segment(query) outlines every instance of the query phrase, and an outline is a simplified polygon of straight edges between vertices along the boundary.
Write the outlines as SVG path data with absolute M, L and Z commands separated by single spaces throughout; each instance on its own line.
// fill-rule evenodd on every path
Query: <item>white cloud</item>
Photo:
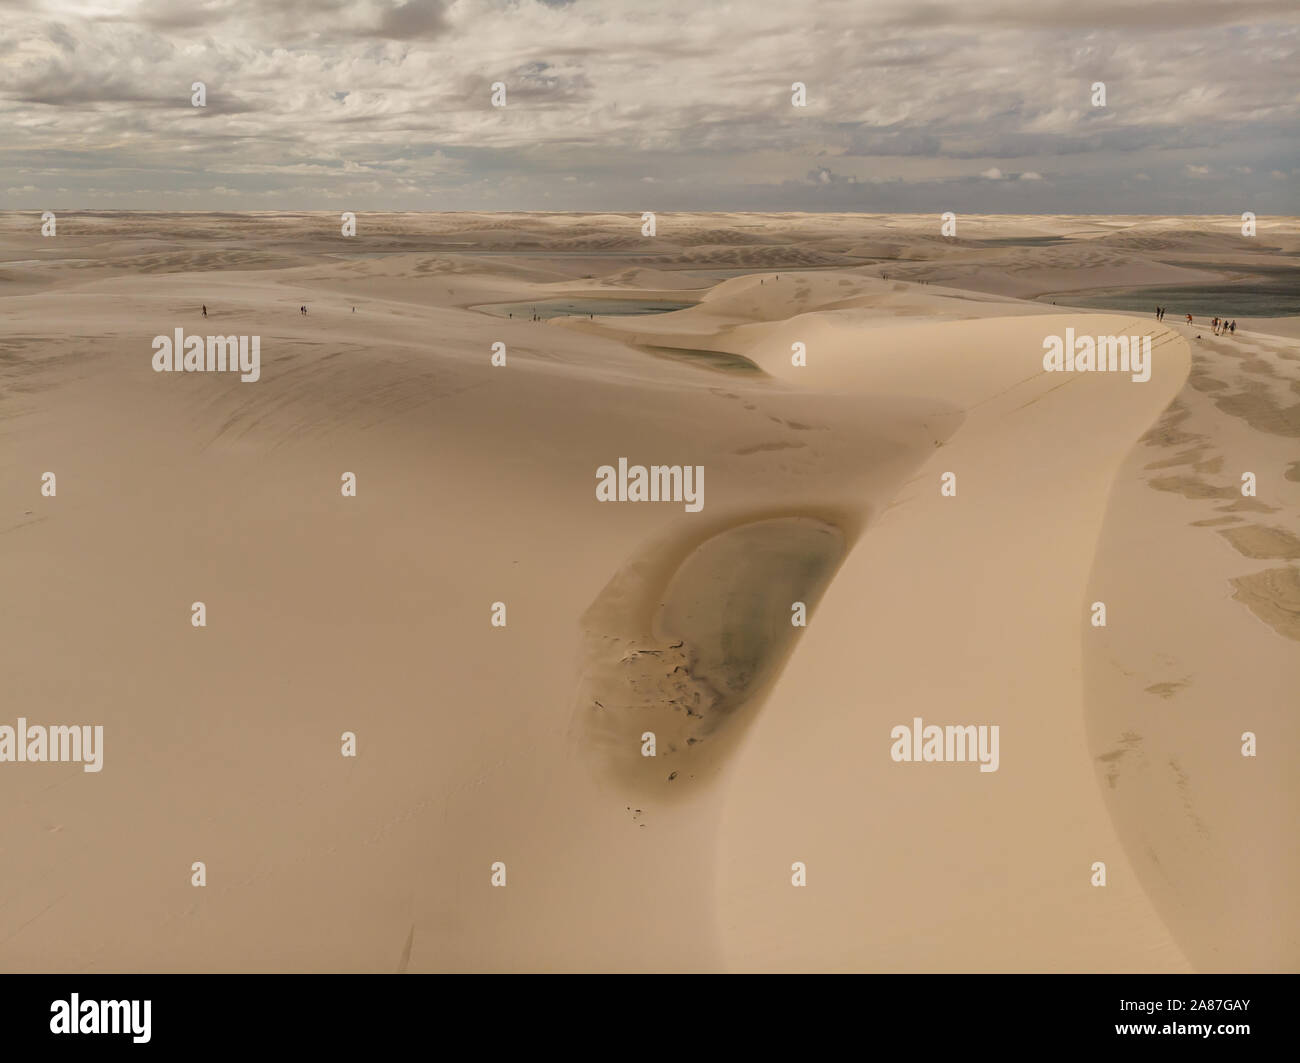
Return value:
M 851 184 L 950 182 L 989 202 L 1001 193 L 968 178 L 976 159 L 999 158 L 1019 181 L 1051 177 L 1037 194 L 1060 196 L 1059 208 L 1076 207 L 1078 188 L 1116 188 L 1133 170 L 1173 173 L 1190 154 L 1222 174 L 1232 165 L 1285 173 L 1297 162 L 1295 69 L 1300 66 L 1300 10 L 1279 0 L 1198 0 L 1177 10 L 1178 34 L 1168 35 L 1168 5 L 1099 0 L 1087 5 L 1027 0 L 933 0 L 923 34 L 915 0 L 817 0 L 817 19 L 784 0 L 749 0 L 741 9 L 689 0 L 626 1 L 452 0 L 140 0 L 115 6 L 96 0 L 0 2 L 0 149 L 0 172 L 29 175 L 41 189 L 76 178 L 73 196 L 152 188 L 151 207 L 222 184 L 239 195 L 345 195 L 377 184 L 379 203 L 413 187 L 437 207 L 463 191 L 465 209 L 509 174 L 522 178 L 515 197 L 552 188 L 588 205 L 578 188 L 596 187 L 604 202 L 626 201 L 645 175 L 678 189 L 719 193 L 757 185 L 781 190 L 790 210 L 852 197 Z M 790 83 L 806 81 L 813 106 L 797 111 L 790 106 Z M 1097 79 L 1111 88 L 1107 109 L 1089 107 L 1088 88 Z M 208 107 L 190 106 L 190 83 L 206 82 Z M 508 107 L 491 107 L 490 84 L 508 85 Z M 1167 182 L 1147 188 L 1147 196 L 1171 194 Z M 1006 175 L 997 166 L 980 175 L 995 182 Z M 1237 75 L 1242 54 L 1250 57 L 1249 76 Z

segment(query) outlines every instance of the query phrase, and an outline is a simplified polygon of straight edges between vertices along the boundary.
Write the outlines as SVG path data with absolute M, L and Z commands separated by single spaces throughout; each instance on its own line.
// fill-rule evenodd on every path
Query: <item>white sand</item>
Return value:
M 1226 515 L 1300 534 L 1294 419 L 1300 344 L 1256 331 L 1209 344 L 1173 318 L 1057 310 L 1022 295 L 1204 277 L 1204 268 L 1161 264 L 1232 234 L 1218 219 L 973 219 L 964 237 L 1070 235 L 1071 242 L 1030 248 L 952 247 L 931 234 L 933 218 L 662 215 L 652 258 L 631 216 L 376 217 L 346 246 L 327 216 L 61 218 L 57 254 L 24 215 L 0 224 L 0 259 L 48 264 L 0 269 L 0 617 L 10 722 L 104 724 L 105 768 L 0 763 L 0 970 L 387 971 L 428 971 L 649 970 L 1084 971 L 1297 969 L 1296 745 L 1296 614 L 1284 577 L 1231 581 L 1297 565 L 1270 539 L 1191 523 Z M 791 515 L 840 527 L 848 549 L 801 631 L 729 717 L 681 718 L 667 698 L 704 689 L 658 663 L 671 642 L 658 609 L 677 569 L 708 539 L 755 520 Z M 262 379 L 152 372 L 150 339 L 175 329 L 261 335 Z M 1067 328 L 1154 336 L 1153 377 L 1042 372 L 1042 339 Z M 706 466 L 705 507 L 597 503 L 594 470 L 618 460 Z M 928 723 L 1000 725 L 1001 766 L 893 763 L 889 729 L 917 715 Z M 466 307 L 594 292 L 703 302 L 677 315 L 533 321 L 493 318 Z M 1233 498 L 1195 499 L 1151 480 L 1189 475 L 1229 488 L 1253 468 L 1266 511 L 1220 512 Z M 708 369 L 643 348 L 707 349 L 751 360 L 764 372 Z M 1175 399 L 1193 410 L 1173 448 L 1141 441 Z M 640 758 L 643 721 L 700 743 Z M 1260 732 L 1260 757 L 1239 756 L 1243 729 Z M 1290 250 L 1300 241 L 1294 221 L 1268 236 Z M 1109 627 L 1090 627 L 1087 607 L 1102 598 Z M 342 731 L 357 732 L 359 757 L 340 757 Z M 358 474 L 358 498 L 340 497 L 342 472 Z M 1147 467 L 1203 444 L 1185 466 Z M 508 888 L 490 886 L 492 862 L 507 863 Z M 507 368 L 488 364 L 494 341 L 508 345 Z M 806 862 L 808 887 L 791 886 L 791 862 Z M 40 497 L 44 471 L 58 474 L 58 496 Z M 208 627 L 190 627 L 195 600 L 207 603 Z M 488 623 L 495 601 L 507 603 L 508 627 Z M 958 474 L 955 499 L 938 491 L 944 471 Z M 1107 864 L 1106 888 L 1090 886 L 1094 860 Z M 191 887 L 191 862 L 202 860 L 209 884 Z M 1144 689 L 1191 677 L 1168 698 Z M 808 366 L 790 366 L 793 343 L 806 344 Z M 762 599 L 748 575 L 736 602 Z M 453 241 L 498 254 L 454 256 Z M 724 280 L 714 270 L 771 270 Z

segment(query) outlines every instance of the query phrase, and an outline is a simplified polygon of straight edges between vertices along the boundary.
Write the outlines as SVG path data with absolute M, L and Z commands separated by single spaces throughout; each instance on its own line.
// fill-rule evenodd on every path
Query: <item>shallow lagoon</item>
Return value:
M 666 313 L 687 308 L 696 304 L 689 302 L 673 302 L 661 300 L 586 298 L 578 298 L 540 300 L 532 302 L 484 304 L 472 308 L 499 317 L 512 316 L 529 321 L 534 314 L 543 320 L 563 316 L 621 316 Z
M 1058 305 L 1131 311 L 1152 314 L 1156 305 L 1167 307 L 1170 321 L 1191 312 L 1196 317 L 1261 318 L 1300 315 L 1300 284 L 1273 281 L 1248 285 L 1236 284 L 1218 284 L 1105 289 L 1084 293 L 1061 293 L 1040 297 L 1040 301 L 1055 301 Z

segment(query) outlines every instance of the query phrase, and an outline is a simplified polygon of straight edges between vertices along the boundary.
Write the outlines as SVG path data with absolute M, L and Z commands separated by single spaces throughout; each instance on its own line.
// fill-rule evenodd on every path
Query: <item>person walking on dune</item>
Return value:
M 205 319 L 207 316 L 207 309 L 205 303 L 202 307 L 202 315 Z

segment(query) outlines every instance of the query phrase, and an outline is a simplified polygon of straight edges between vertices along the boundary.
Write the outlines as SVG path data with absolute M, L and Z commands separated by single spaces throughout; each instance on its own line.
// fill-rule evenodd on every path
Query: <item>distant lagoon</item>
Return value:
M 1172 319 L 1190 313 L 1197 317 L 1216 316 L 1232 318 L 1262 318 L 1300 315 L 1300 284 L 1270 281 L 1248 285 L 1221 283 L 1215 284 L 1116 288 L 1074 293 L 1066 292 L 1041 296 L 1038 300 L 1078 307 L 1152 313 L 1157 305 L 1166 307 Z
M 568 299 L 554 299 L 512 303 L 482 304 L 471 308 L 500 317 L 514 317 L 530 320 L 534 313 L 542 319 L 566 316 L 610 315 L 621 316 L 666 313 L 688 308 L 696 303 L 641 299 L 572 298 Z

